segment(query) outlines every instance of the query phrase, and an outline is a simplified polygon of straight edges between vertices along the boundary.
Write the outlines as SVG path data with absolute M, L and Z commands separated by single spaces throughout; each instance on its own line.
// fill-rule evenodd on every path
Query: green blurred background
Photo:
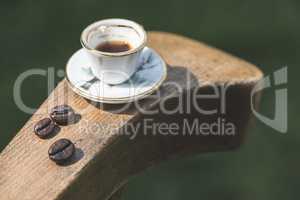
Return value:
M 255 199 L 270 200 L 299 199 L 300 161 L 299 157 L 300 136 L 296 128 L 300 118 L 298 105 L 300 95 L 292 91 L 299 85 L 298 77 L 300 61 L 297 56 L 300 52 L 300 1 L 292 0 L 222 0 L 202 0 L 186 1 L 180 0 L 119 1 L 113 0 L 75 0 L 71 1 L 63 0 L 55 1 L 35 0 L 1 0 L 0 5 L 0 45 L 0 61 L 1 71 L 0 76 L 1 104 L 0 149 L 1 151 L 28 119 L 30 115 L 24 113 L 18 109 L 13 100 L 13 85 L 19 74 L 30 68 L 43 68 L 54 67 L 58 69 L 63 69 L 68 58 L 73 52 L 80 48 L 79 37 L 82 30 L 85 26 L 99 19 L 115 17 L 131 19 L 144 25 L 147 30 L 160 30 L 178 33 L 204 42 L 243 58 L 259 66 L 265 74 L 270 74 L 274 71 L 284 66 L 288 66 L 288 134 L 282 134 L 257 121 L 256 126 L 249 130 L 246 143 L 238 151 L 222 153 L 211 153 L 190 158 L 168 162 L 147 171 L 139 176 L 133 178 L 124 194 L 124 199 L 129 200 L 149 199 L 165 200 L 202 199 Z M 47 96 L 46 81 L 44 77 L 34 77 L 25 81 L 22 90 L 22 95 L 26 104 L 37 108 Z M 266 89 L 262 101 L 261 112 L 271 118 L 274 114 L 274 92 Z

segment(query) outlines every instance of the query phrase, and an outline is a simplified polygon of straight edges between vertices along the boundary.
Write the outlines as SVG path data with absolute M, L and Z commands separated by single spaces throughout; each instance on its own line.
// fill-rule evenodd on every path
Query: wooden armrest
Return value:
M 126 109 L 119 111 L 120 106 L 114 105 L 92 103 L 73 93 L 67 85 L 66 80 L 61 81 L 58 86 L 2 152 L 0 156 L 0 187 L 1 199 L 10 200 L 30 200 L 41 199 L 45 200 L 64 199 L 79 200 L 83 199 L 96 200 L 109 198 L 118 188 L 125 184 L 130 176 L 164 160 L 184 155 L 198 154 L 204 152 L 226 150 L 238 147 L 243 139 L 245 131 L 251 117 L 250 100 L 251 89 L 263 76 L 262 72 L 254 66 L 240 59 L 196 41 L 174 34 L 158 32 L 150 32 L 148 45 L 160 53 L 168 65 L 168 74 L 167 79 L 156 95 L 137 102 L 146 111 L 159 110 L 154 114 L 144 113 L 133 103 Z M 41 140 L 33 134 L 34 123 L 47 116 L 50 108 L 63 103 L 69 104 L 82 117 L 78 122 L 68 126 L 64 126 L 56 136 L 47 140 Z M 235 125 L 234 135 L 200 135 L 193 131 L 191 135 L 177 134 L 153 134 L 160 124 L 180 124 L 178 133 L 184 133 L 184 123 L 193 123 L 195 119 L 202 123 L 214 123 L 220 118 Z M 74 158 L 67 164 L 60 166 L 49 160 L 47 152 L 50 145 L 59 138 L 68 138 L 74 142 L 77 149 Z M 223 114 L 220 110 L 222 106 L 220 98 L 212 99 L 202 98 L 196 101 L 203 110 L 218 108 L 218 113 L 209 115 L 198 112 L 191 100 L 195 95 L 204 94 L 210 94 L 214 91 L 211 85 L 216 85 L 219 92 L 226 91 L 224 105 L 226 110 Z M 170 110 L 178 105 L 182 108 L 191 106 L 189 111 L 183 109 L 171 114 L 165 114 L 160 108 L 162 103 Z M 180 85 L 180 89 L 170 83 L 174 82 Z M 141 127 L 137 132 L 131 128 Z M 258 103 L 258 94 L 254 102 Z M 147 121 L 148 125 L 143 123 Z

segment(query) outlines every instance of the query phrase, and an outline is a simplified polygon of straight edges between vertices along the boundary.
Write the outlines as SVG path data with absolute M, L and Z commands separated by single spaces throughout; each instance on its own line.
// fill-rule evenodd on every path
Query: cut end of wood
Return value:
M 211 84 L 248 84 L 255 83 L 263 77 L 263 74 L 261 70 L 255 66 L 241 59 L 231 55 L 225 52 L 197 41 L 171 33 L 159 32 L 149 32 L 149 45 L 160 53 L 169 66 L 179 66 L 184 67 L 190 70 L 190 72 L 194 74 L 202 85 Z

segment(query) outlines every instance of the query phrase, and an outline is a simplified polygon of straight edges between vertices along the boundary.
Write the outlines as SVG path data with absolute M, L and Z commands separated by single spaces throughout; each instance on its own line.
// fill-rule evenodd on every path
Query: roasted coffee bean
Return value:
M 35 126 L 34 127 L 34 131 L 37 136 L 41 138 L 46 138 L 48 137 L 55 131 L 56 127 L 55 123 L 49 118 L 45 118 L 37 122 Z
M 70 140 L 66 139 L 59 139 L 51 145 L 48 151 L 49 157 L 52 160 L 59 164 L 61 164 L 65 162 L 70 158 L 71 158 L 75 151 L 75 147 L 73 143 Z
M 51 110 L 51 111 L 50 115 L 51 119 L 57 123 L 57 124 L 62 125 L 66 125 L 72 123 L 75 119 L 75 115 L 74 111 L 70 106 L 66 105 L 60 105 L 55 107 Z

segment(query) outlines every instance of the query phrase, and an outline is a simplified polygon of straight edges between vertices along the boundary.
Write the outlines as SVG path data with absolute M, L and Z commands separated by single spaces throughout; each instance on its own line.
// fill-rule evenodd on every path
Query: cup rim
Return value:
M 143 27 L 143 26 L 133 21 L 127 19 L 115 18 L 108 18 L 110 19 L 105 19 L 93 22 L 93 23 L 89 25 L 82 31 L 80 39 L 80 42 L 83 48 L 87 50 L 93 54 L 102 56 L 115 57 L 127 56 L 128 55 L 133 54 L 141 50 L 146 46 L 147 40 L 147 36 L 146 32 Z M 120 27 L 128 27 L 132 28 L 137 31 L 142 33 L 143 37 L 143 39 L 141 43 L 135 48 L 131 50 L 122 52 L 113 52 L 115 53 L 109 52 L 105 52 L 94 49 L 96 48 L 91 48 L 88 44 L 85 37 L 91 29 L 95 26 L 96 26 L 102 22 L 110 22 L 111 20 L 111 25 L 117 26 Z M 116 23 L 118 21 L 122 22 L 125 24 L 120 24 Z M 131 24 L 135 25 L 133 26 L 129 25 Z

